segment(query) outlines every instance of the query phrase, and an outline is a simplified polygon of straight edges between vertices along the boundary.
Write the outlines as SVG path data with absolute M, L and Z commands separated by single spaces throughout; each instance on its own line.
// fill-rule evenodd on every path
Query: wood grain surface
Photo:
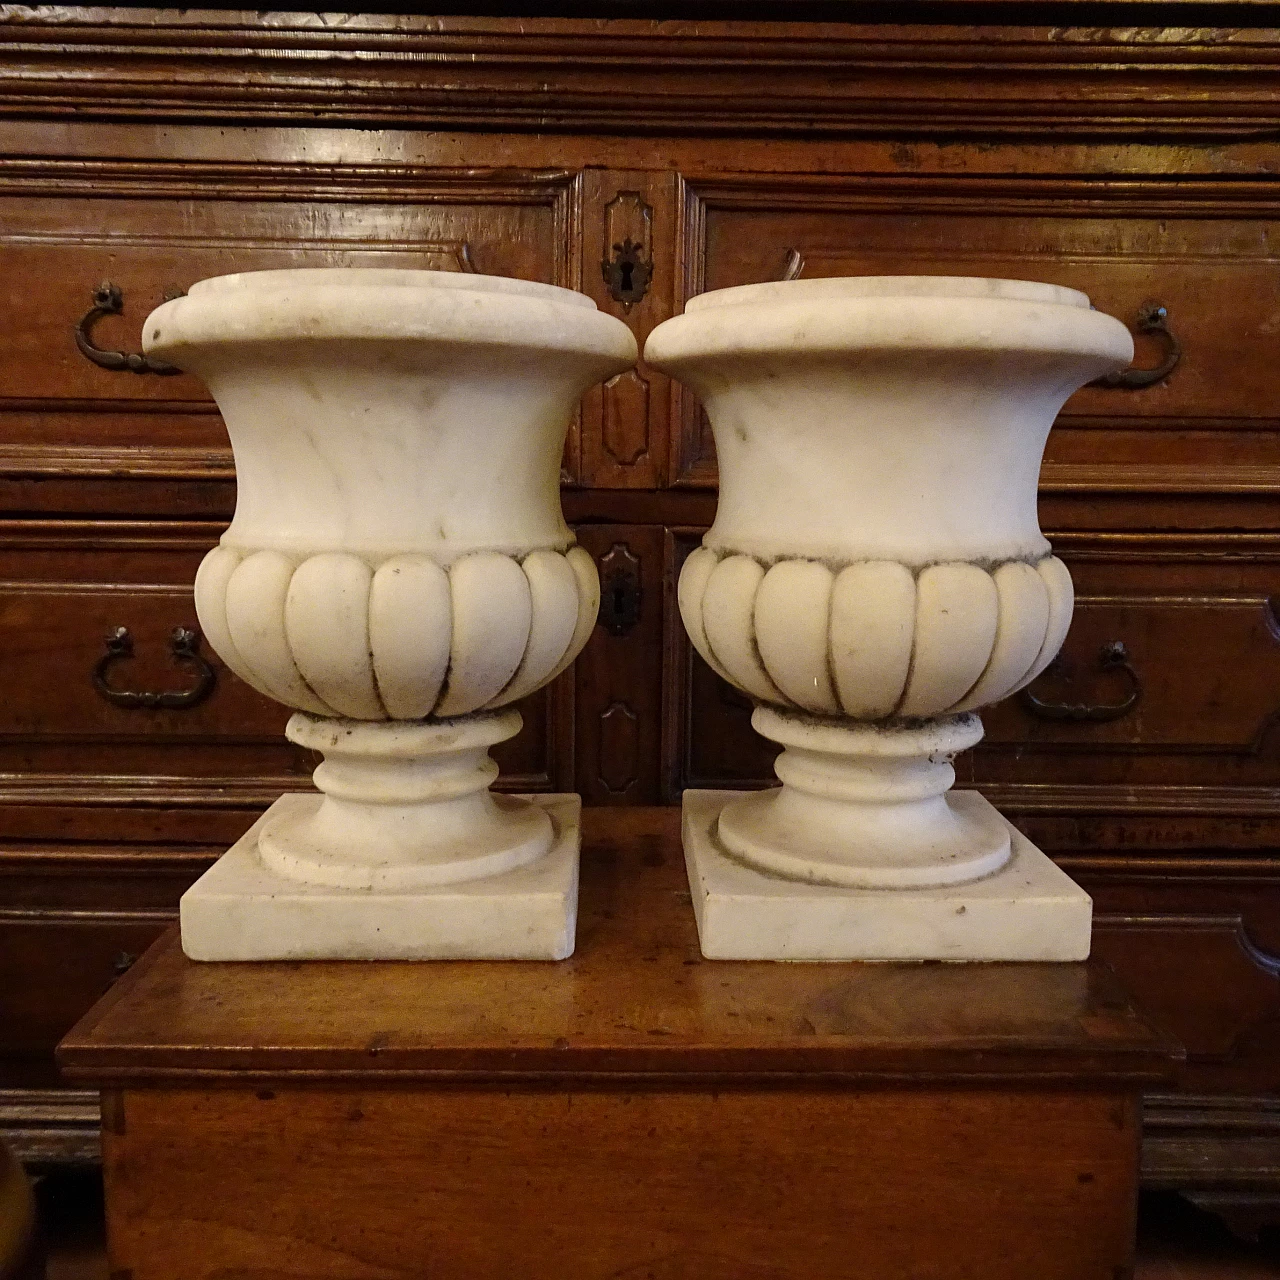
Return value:
M 172 932 L 158 943 L 62 1044 L 61 1060 L 72 1079 L 104 1084 L 103 1143 L 112 1272 L 136 1280 L 480 1280 L 503 1275 L 518 1280 L 798 1280 L 818 1275 L 833 1280 L 1114 1280 L 1132 1268 L 1142 1091 L 1172 1071 L 1178 1051 L 1133 1010 L 1100 964 L 918 965 L 716 963 L 699 959 L 674 809 L 588 810 L 579 948 L 567 962 L 198 964 L 185 960 Z
M 1138 1124 L 1133 1098 L 1088 1092 L 926 1089 L 901 1092 L 642 1090 L 628 1092 L 348 1088 L 137 1089 L 126 1093 L 104 1138 L 111 1275 L 136 1280 L 752 1280 L 1113 1280 L 1132 1275 Z
M 1130 1087 L 1169 1078 L 1178 1051 L 1133 1009 L 1105 967 L 1094 964 L 923 965 L 723 963 L 700 958 L 674 808 L 586 810 L 578 945 L 571 960 L 555 964 L 519 962 L 200 964 L 183 957 L 175 930 L 164 937 L 62 1043 L 59 1060 L 70 1079 L 112 1084 L 241 1076 L 396 1080 L 404 1073 L 439 1081 L 561 1081 L 575 1077 L 613 1085 L 620 1076 L 814 1083 L 816 1076 L 841 1084 L 854 1080 L 1127 1081 Z

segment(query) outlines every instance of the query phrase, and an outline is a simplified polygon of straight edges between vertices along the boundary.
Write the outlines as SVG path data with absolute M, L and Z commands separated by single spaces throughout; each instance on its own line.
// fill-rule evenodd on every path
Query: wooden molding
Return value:
M 167 551 L 205 551 L 215 543 L 228 526 L 226 521 L 124 520 L 72 519 L 18 519 L 0 522 L 0 549 L 27 551 L 65 549 L 75 551 L 105 550 L 110 551 L 148 550 Z
M 660 133 L 883 134 L 908 130 L 949 135 L 980 129 L 990 135 L 1109 133 L 1114 136 L 1251 136 L 1280 126 L 1280 52 L 1274 31 L 1160 27 L 972 27 L 633 20 L 523 19 L 517 29 L 494 18 L 232 12 L 11 6 L 0 19 L 0 114 L 30 118 L 289 121 L 354 125 Z
M 1274 1186 L 1280 1179 L 1280 1101 L 1274 1097 L 1210 1096 L 1170 1094 L 1150 1094 L 1145 1100 L 1144 1116 L 1143 1179 L 1148 1187 L 1187 1188 Z
M 64 806 L 145 809 L 247 810 L 264 808 L 285 792 L 313 791 L 309 776 L 293 774 L 267 777 L 181 777 L 126 775 L 87 775 L 0 774 L 0 806 Z M 501 791 L 550 791 L 555 780 L 545 773 L 531 774 L 504 774 L 495 787 Z
M 1020 814 L 1122 814 L 1130 816 L 1203 816 L 1253 818 L 1280 818 L 1280 789 L 1272 787 L 1087 784 L 1048 785 L 1032 783 L 982 784 L 979 789 L 999 810 Z M 1108 865 L 1114 865 L 1115 857 L 1108 857 Z
M 1275 216 L 1277 180 L 1267 177 L 1213 174 L 1190 177 L 1166 172 L 1074 175 L 1017 173 L 953 173 L 944 171 L 923 173 L 709 173 L 686 176 L 684 188 L 691 234 L 699 232 L 697 206 L 744 211 L 918 214 L 943 213 L 948 215 L 1080 217 L 1096 216 L 1117 217 L 1221 216 L 1239 218 Z M 779 246 L 779 266 L 786 260 L 785 246 Z M 803 259 L 804 244 L 793 246 Z
M 21 1162 L 36 1167 L 58 1165 L 84 1166 L 98 1163 L 101 1154 L 100 1135 L 101 1108 L 98 1091 L 16 1089 L 0 1091 L 0 1136 Z
M 0 774 L 0 805 L 57 806 L 65 805 L 171 809 L 234 809 L 266 807 L 283 792 L 312 790 L 308 776 L 286 775 L 275 777 L 201 777 L 187 778 L 156 776 L 58 775 Z
M 1141 1177 L 1144 1187 L 1179 1191 L 1197 1206 L 1220 1217 L 1231 1231 L 1245 1239 L 1257 1240 L 1261 1228 L 1280 1226 L 1280 1101 L 1273 1097 L 1151 1094 L 1144 1101 Z
M 566 199 L 577 175 L 568 169 L 462 169 L 400 162 L 380 164 L 340 164 L 317 162 L 146 159 L 130 160 L 8 156 L 0 166 L 0 194 L 11 196 L 82 196 L 171 200 L 185 198 L 267 201 L 339 199 L 345 203 L 454 204 L 481 201 L 488 205 L 558 204 Z M 453 255 L 466 252 L 465 242 L 414 242 L 405 247 L 434 249 Z M 0 52 L 3 48 L 4 19 L 0 15 Z M 3 85 L 4 65 L 0 58 L 0 81 Z
M 1046 533 L 1053 545 L 1074 563 L 1119 562 L 1141 564 L 1192 564 L 1208 562 L 1236 563 L 1243 556 L 1254 562 L 1273 563 L 1280 559 L 1280 533 L 1265 531 L 1183 531 L 1171 532 L 1135 529 L 1117 531 L 1095 530 L 1053 530 Z
M 178 480 L 233 482 L 236 475 L 231 450 L 149 446 L 93 446 L 0 444 L 0 479 L 63 478 L 70 476 L 88 479 L 124 479 L 168 482 Z M 65 403 L 58 402 L 49 407 L 65 411 Z M 199 411 L 201 406 L 183 412 Z M 0 413 L 6 407 L 0 402 Z
M 1192 463 L 1058 463 L 1049 461 L 1041 467 L 1040 492 L 1046 494 L 1088 495 L 1092 494 L 1201 495 L 1280 495 L 1280 467 L 1262 466 L 1201 465 Z M 676 484 L 693 489 L 716 489 L 719 475 L 714 459 L 695 457 L 688 462 L 690 444 L 696 449 L 696 438 L 686 431 L 683 443 L 684 450 Z M 1162 422 L 1159 429 L 1196 429 L 1190 420 L 1180 420 L 1176 423 Z M 1075 427 L 1075 420 L 1066 417 L 1061 425 Z M 1246 423 L 1246 429 L 1256 429 L 1257 423 Z
M 1216 494 L 1280 494 L 1280 467 L 1145 463 L 1062 463 L 1046 462 L 1041 471 L 1040 490 L 1049 493 L 1135 493 L 1175 495 Z M 1175 429 L 1171 423 L 1163 423 L 1161 429 Z M 1074 419 L 1066 419 L 1064 425 L 1076 426 Z

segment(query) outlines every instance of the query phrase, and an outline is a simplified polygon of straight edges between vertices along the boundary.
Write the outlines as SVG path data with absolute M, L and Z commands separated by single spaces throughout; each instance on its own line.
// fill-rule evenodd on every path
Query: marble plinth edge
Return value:
M 550 851 L 535 862 L 498 875 L 434 887 L 399 891 L 342 889 L 293 881 L 267 868 L 257 855 L 258 833 L 268 818 L 319 803 L 320 796 L 301 793 L 281 796 L 240 840 L 181 897 L 180 913 L 183 950 L 191 959 L 203 961 L 250 961 L 320 959 L 399 960 L 483 959 L 556 960 L 567 958 L 574 950 L 580 844 L 580 797 L 569 793 L 525 797 L 550 815 L 556 834 Z
M 760 872 L 728 856 L 714 833 L 721 808 L 741 791 L 689 790 L 683 796 L 683 845 L 702 952 L 708 959 L 819 961 L 1081 961 L 1089 956 L 1093 900 L 1010 823 L 1012 856 L 1001 870 L 978 881 L 935 888 L 887 889 L 836 888 L 802 883 Z M 996 811 L 977 792 L 953 792 L 949 802 L 964 809 Z

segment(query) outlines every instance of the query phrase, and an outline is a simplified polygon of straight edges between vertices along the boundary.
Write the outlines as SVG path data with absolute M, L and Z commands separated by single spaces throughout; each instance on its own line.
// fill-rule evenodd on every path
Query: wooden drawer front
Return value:
M 59 529 L 50 525 L 38 531 L 20 527 L 0 536 L 0 639 L 12 688 L 0 720 L 0 772 L 7 774 L 288 776 L 304 786 L 309 770 L 307 755 L 284 741 L 282 731 L 289 712 L 240 682 L 202 639 L 198 646 L 198 661 L 174 659 L 170 640 L 176 627 L 198 632 L 191 585 L 199 562 L 220 529 L 134 528 L 132 536 L 108 526 Z M 212 686 L 201 699 L 177 708 L 117 705 L 95 685 L 95 678 L 118 692 L 180 693 L 200 686 L 202 663 L 214 671 Z M 102 668 L 108 637 L 122 627 L 128 630 L 133 655 L 117 657 Z
M 406 267 L 474 271 L 570 285 L 573 178 L 567 174 L 511 171 L 489 177 L 420 169 L 355 170 L 332 166 L 176 165 L 157 162 L 130 166 L 127 174 L 99 165 L 87 198 L 83 181 L 66 195 L 25 195 L 41 180 L 9 181 L 0 165 L 0 239 L 5 271 L 6 340 L 0 352 L 0 479 L 39 473 L 45 456 L 51 478 L 154 473 L 157 478 L 230 478 L 225 429 L 202 385 L 193 377 L 105 370 L 76 349 L 73 328 L 92 306 L 95 287 L 109 280 L 123 293 L 123 315 L 101 315 L 90 328 L 98 348 L 137 354 L 142 321 L 168 294 L 207 277 L 238 271 L 308 266 Z
M 172 922 L 166 915 L 105 915 L 97 919 L 65 918 L 53 913 L 36 913 L 19 920 L 0 912 L 0 1087 L 41 1087 L 58 1083 L 52 1049 L 74 1024 L 106 991 L 112 983 Z
M 1061 864 L 1094 898 L 1093 952 L 1107 961 L 1138 1005 L 1186 1048 L 1188 1060 L 1181 1087 L 1193 1093 L 1275 1094 L 1280 1091 L 1280 861 L 1273 855 L 1159 858 L 1066 856 Z
M 260 768 L 271 755 L 285 765 L 291 752 L 280 741 L 287 712 L 233 677 L 203 640 L 192 658 L 175 657 L 172 635 L 177 627 L 198 631 L 190 587 L 176 582 L 141 585 L 104 582 L 0 583 L 0 639 L 14 687 L 6 702 L 0 762 L 9 769 L 23 765 L 22 751 L 37 742 L 71 748 L 105 743 L 118 765 L 130 757 L 126 743 L 180 753 L 183 743 L 217 740 L 221 750 L 231 746 L 281 747 L 253 761 Z M 172 700 L 191 698 L 190 704 L 174 707 L 117 704 L 109 697 L 140 698 L 157 694 Z M 125 627 L 132 650 L 110 659 L 108 638 Z M 228 753 L 227 764 L 235 770 L 234 753 Z
M 972 758 L 972 780 L 982 783 L 1089 781 L 1131 786 L 1185 785 L 1274 786 L 1280 761 L 1280 539 L 1274 535 L 1222 540 L 1177 535 L 1062 535 L 1054 545 L 1072 572 L 1077 594 L 1075 617 L 1057 664 L 1024 692 L 983 713 L 987 736 Z
M 286 741 L 282 733 L 290 712 L 239 681 L 201 640 L 198 660 L 175 660 L 171 643 L 175 627 L 198 631 L 191 586 L 199 561 L 221 531 L 219 526 L 161 525 L 0 526 L 0 651 L 4 656 L 7 694 L 0 718 L 0 804 L 6 808 L 5 834 L 11 838 L 39 838 L 74 830 L 94 840 L 217 839 L 224 833 L 221 819 L 205 835 L 184 825 L 200 808 L 200 791 L 213 809 L 262 807 L 284 788 L 307 788 L 317 759 Z M 562 712 L 565 681 L 540 691 L 519 705 L 525 724 L 520 736 L 496 750 L 506 789 L 552 790 L 568 782 L 570 729 Z M 179 693 L 200 685 L 199 665 L 207 663 L 214 676 L 208 694 L 184 707 L 119 705 L 95 685 L 95 668 L 109 689 L 121 692 Z M 123 627 L 128 629 L 133 655 L 116 657 L 102 670 L 108 637 Z M 86 805 L 100 807 L 99 817 L 87 826 Z M 232 825 L 243 829 L 249 815 L 239 812 Z
M 138 956 L 176 919 L 180 895 L 224 850 L 216 822 L 205 821 L 186 835 L 191 844 L 146 849 L 101 845 L 92 820 L 85 824 L 87 839 L 26 842 L 18 839 L 6 811 L 0 848 L 0 1087 L 56 1083 L 52 1052 L 57 1042 Z
M 1280 837 L 1280 631 L 1276 590 L 1280 585 L 1280 540 L 1274 535 L 1210 541 L 1183 535 L 1075 535 L 1059 537 L 1054 546 L 1073 572 L 1077 593 L 1076 614 L 1059 663 L 1029 688 L 1039 707 L 1019 695 L 983 712 L 986 740 L 956 763 L 961 782 L 979 785 L 1016 819 L 1024 812 L 1117 814 L 1182 815 L 1181 823 L 1158 828 L 1166 846 L 1208 841 L 1262 846 Z M 668 640 L 675 659 L 667 681 L 670 776 L 683 786 L 757 785 L 770 781 L 774 748 L 751 732 L 749 701 L 713 675 L 687 643 L 672 599 Z M 1137 839 L 1120 824 L 1057 833 L 1069 845 Z M 670 539 L 671 582 L 698 533 L 678 530 Z M 1228 816 L 1235 822 L 1229 839 L 1220 824 Z M 1123 644 L 1123 666 L 1111 648 Z
M 779 278 L 789 269 L 804 278 L 869 274 L 979 275 L 1045 281 L 1083 290 L 1096 306 L 1136 328 L 1139 309 L 1148 299 L 1162 303 L 1183 354 L 1170 376 L 1141 390 L 1087 387 L 1070 399 L 1049 442 L 1049 466 L 1113 465 L 1274 467 L 1280 458 L 1275 405 L 1280 403 L 1280 363 L 1275 360 L 1276 298 L 1280 293 L 1280 223 L 1244 205 L 1230 221 L 1230 187 L 1208 182 L 1171 201 L 1169 193 L 1107 190 L 1105 212 L 1090 184 L 992 178 L 962 183 L 943 177 L 906 182 L 870 179 L 797 180 L 749 178 L 693 183 L 688 199 L 687 288 L 693 293 Z M 683 483 L 714 484 L 714 446 L 702 410 L 686 402 L 674 474 Z M 1138 335 L 1136 366 L 1157 367 L 1169 350 L 1164 338 Z

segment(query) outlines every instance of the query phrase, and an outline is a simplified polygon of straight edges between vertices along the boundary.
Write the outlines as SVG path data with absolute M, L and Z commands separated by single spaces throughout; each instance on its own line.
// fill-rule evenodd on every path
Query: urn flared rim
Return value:
M 206 351 L 259 344 L 345 342 L 364 344 L 433 343 L 452 348 L 465 346 L 584 357 L 590 367 L 583 372 L 591 381 L 632 367 L 638 353 L 633 333 L 623 321 L 599 311 L 589 297 L 558 286 L 470 273 L 341 267 L 245 272 L 200 281 L 184 296 L 165 303 L 149 316 L 143 327 L 143 349 L 185 369 L 202 374 Z
M 380 288 L 457 290 L 486 294 L 538 297 L 561 304 L 596 310 L 594 300 L 569 288 L 520 279 L 467 272 L 400 268 L 289 268 L 239 272 L 204 279 L 192 285 L 186 296 L 223 295 L 248 291 L 265 294 L 314 285 L 337 286 L 358 289 Z
M 710 291 L 690 298 L 685 307 L 686 313 L 704 311 L 716 307 L 772 303 L 778 301 L 908 297 L 942 299 L 984 299 L 1045 303 L 1091 309 L 1090 299 L 1085 293 L 1063 286 L 1025 280 L 985 277 L 882 275 L 870 276 L 831 277 L 751 284 Z
M 1081 382 L 1127 365 L 1133 358 L 1133 338 L 1120 320 L 1092 309 L 1087 295 L 1059 286 L 1033 282 L 967 277 L 875 276 L 773 282 L 714 291 L 689 300 L 684 313 L 661 324 L 650 334 L 643 356 L 650 365 L 680 377 L 697 373 L 697 363 L 776 355 L 790 359 L 845 360 L 858 353 L 888 353 L 897 360 L 911 355 L 971 357 L 1027 356 L 1066 360 L 1071 370 L 1079 366 Z M 1040 361 L 1034 359 L 1027 369 L 1038 370 Z

